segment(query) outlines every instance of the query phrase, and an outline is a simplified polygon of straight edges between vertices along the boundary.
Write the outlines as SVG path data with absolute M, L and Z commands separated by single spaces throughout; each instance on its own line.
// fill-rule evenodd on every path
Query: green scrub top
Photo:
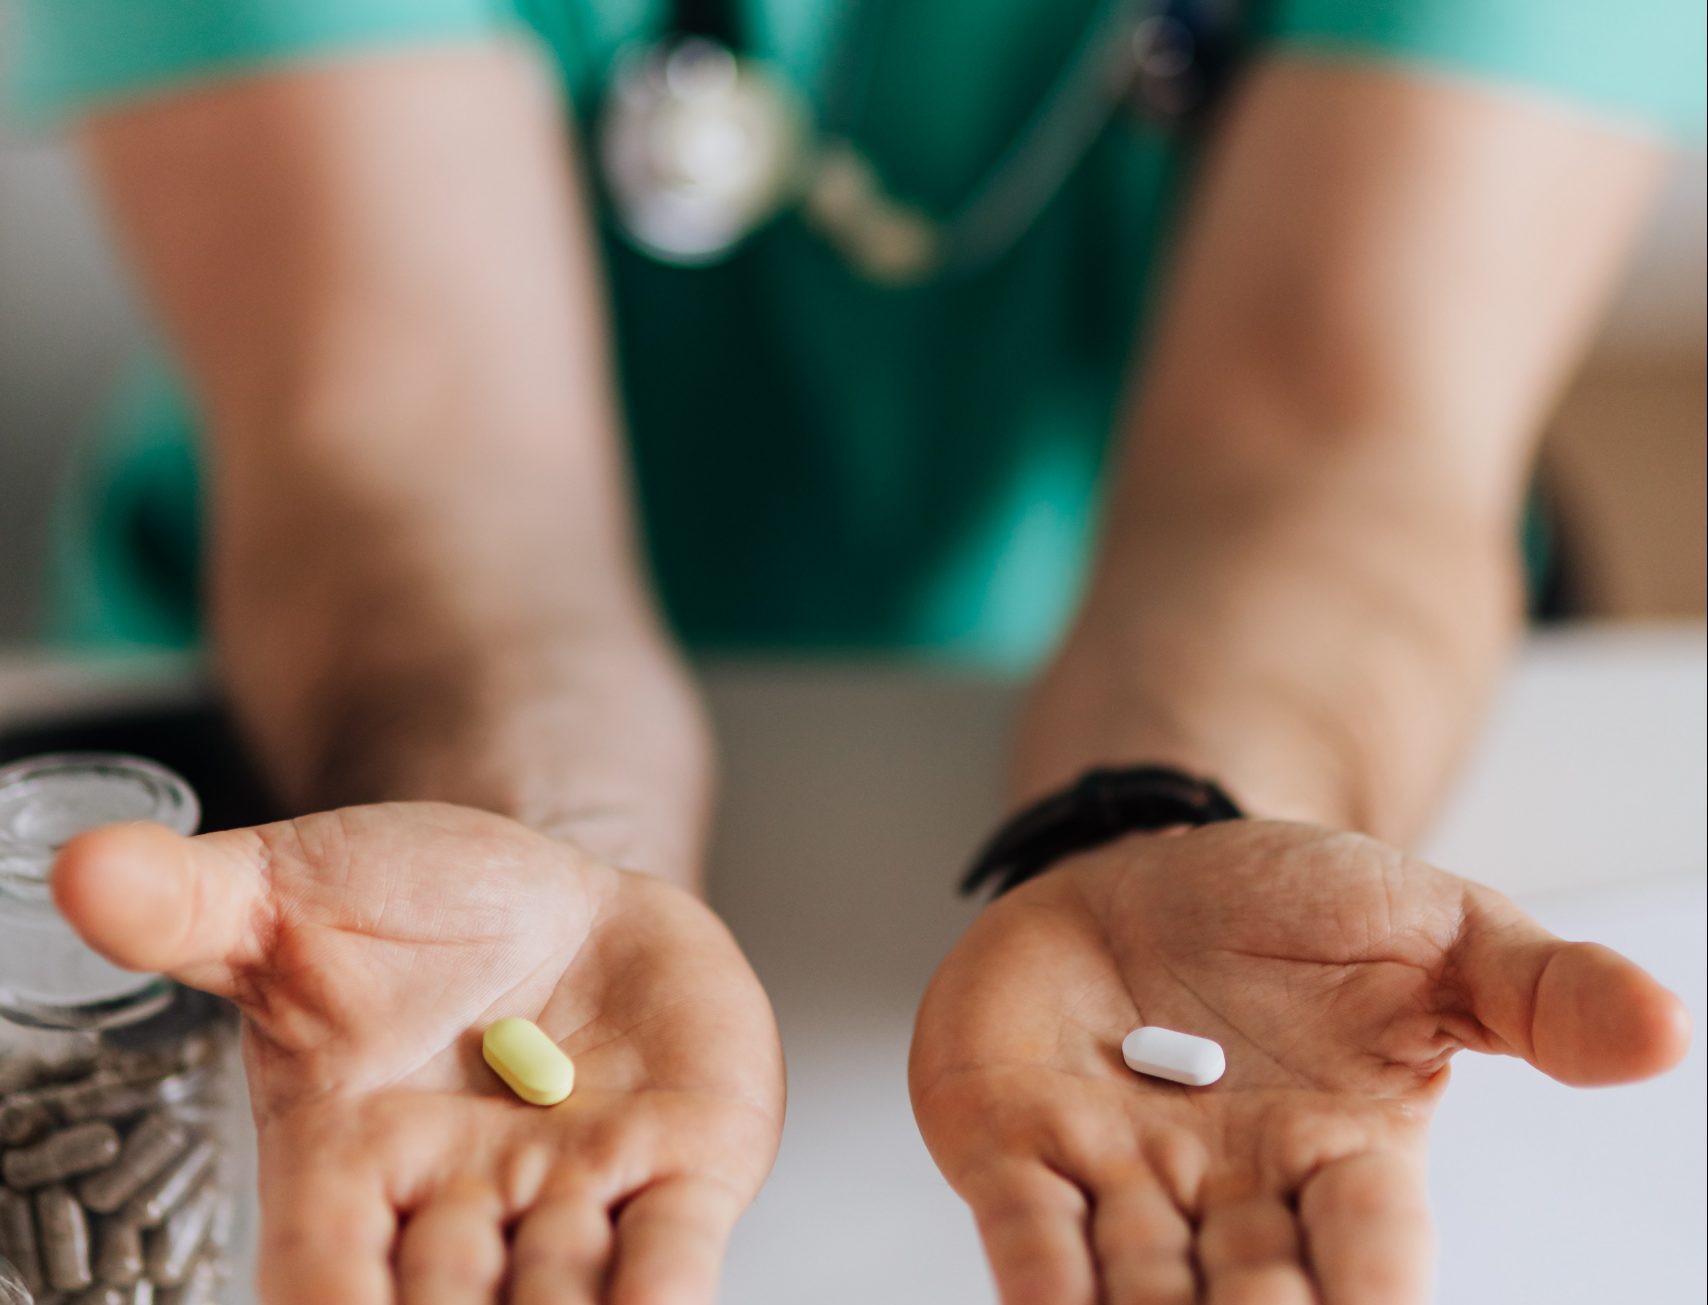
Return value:
M 1148 291 L 1167 256 L 1171 221 L 1192 171 L 1194 142 L 1118 116 L 1016 246 L 972 276 L 897 289 L 863 280 L 792 216 L 775 221 L 719 267 L 672 269 L 634 251 L 604 222 L 602 237 L 631 450 L 653 572 L 674 627 L 696 650 L 919 650 L 991 664 L 1023 665 L 1048 647 L 1073 604 L 1088 547 L 1095 488 Z M 661 0 L 25 0 L 20 0 L 13 88 L 26 115 L 47 122 L 215 77 L 360 50 L 528 33 L 561 71 L 568 105 L 585 121 L 614 56 L 667 21 Z M 895 193 L 939 216 L 953 211 L 1011 143 L 1058 77 L 1105 0 L 749 0 L 746 17 L 755 52 L 777 63 L 812 101 L 820 104 L 858 41 L 862 106 L 849 131 Z M 1271 0 L 1239 7 L 1244 55 L 1277 47 L 1418 64 L 1559 96 L 1670 134 L 1702 134 L 1704 14 L 1700 0 L 1636 0 L 1616 8 L 1583 0 Z M 163 356 L 139 360 L 82 463 L 60 513 L 50 632 L 83 643 L 186 643 L 197 637 L 198 493 L 195 409 Z

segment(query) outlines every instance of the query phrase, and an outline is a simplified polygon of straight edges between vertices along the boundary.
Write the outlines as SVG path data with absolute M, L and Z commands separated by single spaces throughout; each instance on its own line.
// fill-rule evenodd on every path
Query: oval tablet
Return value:
M 1224 1074 L 1226 1066 L 1223 1050 L 1214 1040 L 1154 1026 L 1139 1026 L 1126 1035 L 1121 1047 L 1124 1063 L 1135 1072 L 1190 1086 L 1202 1087 L 1214 1083 Z
M 483 1056 L 486 1062 L 518 1097 L 532 1104 L 548 1106 L 561 1102 L 571 1094 L 574 1082 L 574 1064 L 558 1045 L 531 1021 L 515 1017 L 498 1020 L 483 1035 Z

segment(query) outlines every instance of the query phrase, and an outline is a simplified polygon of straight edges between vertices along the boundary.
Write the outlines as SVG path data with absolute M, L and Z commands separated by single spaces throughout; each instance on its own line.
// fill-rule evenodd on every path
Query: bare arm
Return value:
M 913 1103 L 932 1155 L 978 1216 L 1005 1301 L 1322 1301 L 1330 1305 L 1420 1305 L 1431 1298 L 1425 1129 L 1461 1049 L 1519 1056 L 1566 1084 L 1630 1082 L 1675 1065 L 1689 1042 L 1683 1004 L 1606 947 L 1554 938 L 1497 893 L 1406 857 L 1387 843 L 1415 836 L 1474 722 L 1517 623 L 1516 525 L 1534 433 L 1615 271 L 1655 171 L 1652 150 L 1562 110 L 1460 85 L 1352 66 L 1285 61 L 1257 70 L 1228 109 L 1129 427 L 1094 582 L 1076 629 L 1034 693 L 1016 761 L 1017 797 L 1044 792 L 1098 762 L 1161 760 L 1220 777 L 1255 817 L 1167 837 L 1133 837 L 1063 861 L 986 908 L 940 969 L 922 1005 L 910 1063 Z M 1117 1048 L 1135 1025 L 1159 1025 L 1216 1039 L 1228 1066 L 1214 1086 L 1188 1090 L 1128 1072 Z
M 696 875 L 709 779 L 708 745 L 695 697 L 656 620 L 636 567 L 598 280 L 560 108 L 520 50 L 494 46 L 362 57 L 221 84 L 108 115 L 87 125 L 84 142 L 126 244 L 191 378 L 211 435 L 211 627 L 224 680 L 288 797 L 304 809 L 386 798 L 429 798 L 485 807 L 575 840 L 604 859 L 690 882 Z
M 1092 762 L 1158 759 L 1221 777 L 1255 812 L 1315 820 L 1404 842 L 1418 832 L 1469 734 L 1517 624 L 1517 521 L 1537 432 L 1610 287 L 1657 176 L 1658 149 L 1563 108 L 1488 89 L 1336 63 L 1287 59 L 1259 69 L 1230 107 L 1207 171 L 1147 375 L 1136 392 L 1094 583 L 1076 630 L 1036 693 L 1018 760 L 1017 787 L 1024 796 L 1061 784 Z
M 710 1305 L 728 1229 L 768 1172 L 783 1118 L 781 1051 L 764 991 L 711 911 L 652 876 L 696 886 L 709 778 L 708 744 L 696 699 L 638 575 L 593 261 L 560 114 L 517 50 L 489 47 L 354 58 L 215 86 L 92 122 L 87 146 L 137 266 L 192 380 L 211 437 L 212 627 L 222 675 L 300 819 L 183 842 L 139 826 L 73 848 L 54 877 L 69 917 L 118 963 L 170 973 L 237 1000 L 245 1018 L 245 1065 L 259 1133 L 261 1294 L 272 1305 L 377 1305 L 399 1299 L 663 1299 Z M 471 1035 L 506 1014 L 532 1018 L 577 1061 L 574 1108 L 546 1112 L 505 1097 L 470 1045 Z

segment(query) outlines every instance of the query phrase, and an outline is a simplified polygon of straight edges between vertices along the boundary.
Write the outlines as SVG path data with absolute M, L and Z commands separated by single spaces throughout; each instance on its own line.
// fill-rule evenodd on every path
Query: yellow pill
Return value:
M 572 1092 L 575 1074 L 573 1062 L 546 1033 L 529 1020 L 511 1017 L 499 1020 L 487 1029 L 483 1037 L 483 1058 L 498 1076 L 523 1100 L 536 1105 L 552 1106 L 566 1099 Z

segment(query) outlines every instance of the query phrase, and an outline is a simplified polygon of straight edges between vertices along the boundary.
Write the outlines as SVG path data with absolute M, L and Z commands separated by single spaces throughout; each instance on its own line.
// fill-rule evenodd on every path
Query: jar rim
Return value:
M 137 820 L 155 821 L 185 836 L 194 832 L 200 820 L 200 804 L 190 785 L 173 770 L 145 758 L 114 752 L 59 752 L 31 757 L 0 767 L 0 889 L 23 890 L 31 897 L 45 891 L 55 853 L 73 836 L 109 824 Z M 67 808 L 59 812 L 44 804 L 58 789 Z M 90 792 L 90 780 L 96 781 L 96 791 Z

